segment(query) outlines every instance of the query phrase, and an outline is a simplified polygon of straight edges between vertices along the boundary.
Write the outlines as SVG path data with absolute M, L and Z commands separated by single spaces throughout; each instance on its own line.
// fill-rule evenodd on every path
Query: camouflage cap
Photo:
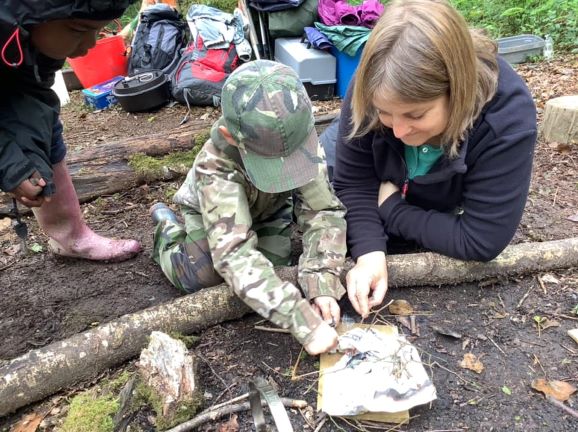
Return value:
M 298 188 L 308 183 L 318 175 L 319 165 L 322 161 L 318 154 L 319 141 L 314 125 L 314 119 L 310 100 L 302 83 L 297 75 L 291 68 L 280 63 L 266 60 L 257 60 L 243 65 L 234 71 L 225 82 L 222 93 L 221 103 L 224 123 L 238 145 L 245 168 L 253 184 L 260 190 L 270 193 L 277 193 Z

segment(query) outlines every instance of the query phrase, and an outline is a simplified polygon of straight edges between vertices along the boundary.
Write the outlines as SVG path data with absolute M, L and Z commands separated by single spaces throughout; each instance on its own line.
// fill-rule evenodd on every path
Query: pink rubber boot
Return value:
M 49 244 L 54 253 L 59 255 L 101 261 L 121 261 L 131 258 L 142 250 L 140 243 L 134 240 L 117 240 L 103 237 L 95 233 L 88 227 L 83 218 L 76 193 L 65 160 L 53 166 L 56 193 L 51 197 L 51 202 L 46 202 L 39 208 L 33 209 L 40 226 L 50 238 Z

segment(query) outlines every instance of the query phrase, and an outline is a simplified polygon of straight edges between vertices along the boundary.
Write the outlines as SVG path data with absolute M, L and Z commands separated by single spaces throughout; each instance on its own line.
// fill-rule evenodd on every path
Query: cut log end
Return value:
M 568 144 L 574 144 L 578 143 L 578 95 L 570 95 L 552 99 L 547 102 L 545 107 L 544 118 L 542 125 L 542 133 L 545 140 L 549 142 L 556 142 Z

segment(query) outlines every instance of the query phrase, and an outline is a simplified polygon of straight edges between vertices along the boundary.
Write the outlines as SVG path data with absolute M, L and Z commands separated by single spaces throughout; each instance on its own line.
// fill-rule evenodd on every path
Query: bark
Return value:
M 118 141 L 100 144 L 86 149 L 70 152 L 66 159 L 80 203 L 90 201 L 100 196 L 109 195 L 133 188 L 141 184 L 154 181 L 166 181 L 185 176 L 191 167 L 187 165 L 172 166 L 162 170 L 155 171 L 149 170 L 144 174 L 136 171 L 129 164 L 130 157 L 136 154 L 143 154 L 156 158 L 175 153 L 189 151 L 197 145 L 202 145 L 209 134 L 211 123 L 206 121 L 191 121 L 170 131 L 152 135 L 126 138 Z M 0 192 L 0 215 L 9 215 L 12 208 L 12 200 L 7 194 Z M 335 113 L 316 117 L 316 127 L 319 134 L 335 117 Z M 18 206 L 22 214 L 30 213 L 30 209 Z
M 102 371 L 120 364 L 138 355 L 147 344 L 150 333 L 155 330 L 166 332 L 176 331 L 185 334 L 195 333 L 221 322 L 240 318 L 250 311 L 225 285 L 220 285 L 118 319 L 67 339 L 30 352 L 11 361 L 0 369 L 0 417 L 79 382 L 94 378 Z M 481 280 L 498 276 L 517 275 L 568 267 L 578 267 L 578 237 L 563 240 L 538 243 L 529 243 L 510 246 L 496 259 L 487 263 L 461 261 L 431 253 L 388 256 L 389 286 L 398 287 L 451 284 Z M 284 280 L 296 283 L 296 267 L 284 267 L 277 269 L 280 277 Z M 345 270 L 352 268 L 350 261 Z
M 552 99 L 547 102 L 545 107 L 544 118 L 542 125 L 542 132 L 546 141 L 573 144 L 578 143 L 578 95 L 564 96 Z

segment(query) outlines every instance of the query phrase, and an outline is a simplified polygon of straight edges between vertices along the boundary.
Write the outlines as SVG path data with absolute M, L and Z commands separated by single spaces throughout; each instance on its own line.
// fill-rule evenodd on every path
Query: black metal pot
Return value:
M 147 111 L 160 107 L 168 102 L 170 98 L 170 84 L 165 74 L 159 70 L 154 70 L 125 78 L 117 82 L 114 87 L 112 92 L 124 110 L 131 112 Z

